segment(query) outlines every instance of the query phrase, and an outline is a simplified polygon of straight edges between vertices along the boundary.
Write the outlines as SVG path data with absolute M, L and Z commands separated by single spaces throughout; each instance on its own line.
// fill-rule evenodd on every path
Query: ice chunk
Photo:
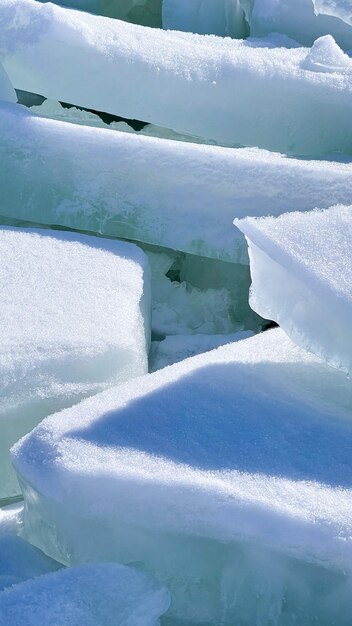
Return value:
M 313 0 L 315 11 L 318 15 L 321 14 L 336 17 L 340 19 L 344 22 L 352 26 L 352 9 L 351 0 Z
M 152 372 L 182 360 L 214 349 L 227 344 L 244 339 L 253 335 L 253 331 L 241 331 L 231 334 L 210 335 L 202 334 L 170 335 L 161 341 L 153 341 L 151 345 L 151 349 L 149 358 L 150 368 Z
M 144 26 L 157 27 L 161 27 L 161 10 L 162 0 L 57 0 L 55 4 L 76 9 L 90 12 L 95 14 L 124 20 L 129 22 L 143 24 Z
M 10 81 L 8 76 L 0 62 L 0 101 L 18 102 L 17 101 L 16 93 Z
M 47 419 L 13 448 L 13 460 L 22 483 L 26 505 L 24 521 L 26 537 L 46 552 L 67 563 L 108 559 L 126 563 L 139 561 L 165 581 L 172 594 L 171 615 L 184 620 L 180 623 L 243 624 L 294 623 L 347 625 L 351 610 L 352 517 L 351 512 L 352 456 L 351 381 L 341 372 L 295 346 L 279 328 L 195 357 L 104 392 Z
M 352 370 L 352 332 L 351 327 L 352 305 L 352 207 L 337 206 L 323 211 L 285 214 L 278 218 L 236 220 L 236 224 L 245 234 L 249 243 L 252 283 L 251 307 L 261 315 L 277 321 L 296 343 L 348 372 Z
M 4 534 L 0 533 L 0 591 L 10 586 L 41 575 L 58 570 L 62 567 L 59 563 L 48 557 L 42 553 L 36 548 L 19 537 L 13 534 Z M 4 624 L 1 621 L 1 608 L 0 611 L 0 624 Z
M 4 65 L 15 88 L 37 93 L 49 98 L 146 122 L 219 143 L 261 147 L 299 155 L 321 155 L 336 150 L 350 153 L 352 149 L 352 77 L 341 72 L 313 74 L 302 66 L 308 50 L 265 47 L 249 42 L 170 31 L 155 30 L 31 0 L 2 0 L 0 7 L 1 50 L 4 55 Z
M 0 594 L 0 625 L 41 626 L 110 626 L 114 624 L 121 626 L 158 626 L 160 615 L 167 610 L 169 603 L 168 591 L 150 577 L 131 568 L 111 563 L 101 563 L 66 569 L 59 572 L 49 574 L 18 584 Z
M 194 33 L 209 34 L 242 38 L 248 34 L 243 9 L 241 5 L 241 0 L 194 0 L 192 3 L 187 0 L 163 0 L 162 13 L 162 18 L 163 28 L 181 31 L 189 31 Z
M 313 8 L 317 11 L 319 0 L 251 0 L 247 9 L 247 18 L 250 24 L 251 35 L 255 37 L 261 37 L 275 31 L 287 35 L 305 45 L 312 45 L 315 39 L 328 34 L 332 35 L 338 44 L 345 50 L 352 50 L 352 28 L 340 20 L 326 15 L 316 15 Z M 351 6 L 349 0 L 345 2 Z
M 0 369 L 1 391 L 0 422 L 0 499 L 19 494 L 19 487 L 8 459 L 8 450 L 15 441 L 51 412 L 70 405 L 88 395 L 147 371 L 147 358 L 150 329 L 150 288 L 147 261 L 143 253 L 135 245 L 65 232 L 20 230 L 0 228 L 0 281 L 2 297 L 0 312 Z
M 312 71 L 325 72 L 330 72 L 342 71 L 352 74 L 352 59 L 340 49 L 331 35 L 327 35 L 318 39 L 317 39 L 307 56 L 304 62 L 304 67 Z
M 17 220 L 30 221 L 37 224 L 57 225 L 134 240 L 232 262 L 248 264 L 247 248 L 243 236 L 231 226 L 234 217 L 276 215 L 288 210 L 306 210 L 351 202 L 352 164 L 294 159 L 255 149 L 231 149 L 169 141 L 37 118 L 22 106 L 6 103 L 0 106 L 0 189 L 0 215 Z

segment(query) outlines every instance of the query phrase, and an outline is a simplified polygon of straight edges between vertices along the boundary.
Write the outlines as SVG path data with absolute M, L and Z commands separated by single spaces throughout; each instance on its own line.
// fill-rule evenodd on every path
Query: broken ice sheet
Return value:
M 168 591 L 150 576 L 128 567 L 111 563 L 99 563 L 64 569 L 58 572 L 46 574 L 16 585 L 0 593 L 0 625 L 42 626 L 110 626 L 114 624 L 121 626 L 159 626 L 159 618 L 168 608 L 170 601 Z
M 20 490 L 8 457 L 8 450 L 15 441 L 51 412 L 70 405 L 111 385 L 146 372 L 150 333 L 150 293 L 149 270 L 144 253 L 132 244 L 95 238 L 71 233 L 46 230 L 40 231 L 0 228 L 0 283 L 2 296 L 0 312 L 0 369 L 1 391 L 0 422 L 0 498 L 7 498 L 18 494 Z
M 24 521 L 26 535 L 30 541 L 63 562 L 74 563 L 107 558 L 126 563 L 141 561 L 167 584 L 172 594 L 171 615 L 187 624 L 272 623 L 282 625 L 296 621 L 301 624 L 345 625 L 351 613 L 351 588 L 352 521 L 350 513 L 352 469 L 351 381 L 342 373 L 295 346 L 279 328 L 190 359 L 107 391 L 47 419 L 13 448 L 13 460 L 23 488 L 26 505 Z
M 314 7 L 316 14 L 320 15 L 321 14 L 336 17 L 352 27 L 352 9 L 351 0 L 313 0 Z
M 351 328 L 352 306 L 352 207 L 337 206 L 329 209 L 309 212 L 284 214 L 278 218 L 253 219 L 249 218 L 234 223 L 244 232 L 248 240 L 252 281 L 250 304 L 260 315 L 275 320 L 297 344 L 311 351 L 335 366 L 340 367 L 347 372 L 352 372 L 352 332 Z
M 298 155 L 321 156 L 336 150 L 352 153 L 352 118 L 350 114 L 352 98 L 352 79 L 341 72 L 312 74 L 301 65 L 310 50 L 265 47 L 249 42 L 148 28 L 32 0 L 2 0 L 0 7 L 0 26 L 2 34 L 0 52 L 4 57 L 4 65 L 15 88 L 37 93 L 49 98 L 153 124 L 220 143 L 260 147 Z M 94 67 L 94 82 L 90 77 Z
M 50 120 L 35 116 L 22 106 L 3 102 L 0 106 L 0 189 L 0 214 L 14 220 L 26 220 L 37 224 L 58 225 L 137 241 L 231 262 L 248 264 L 247 246 L 241 233 L 231 225 L 235 216 L 279 214 L 284 211 L 309 209 L 350 202 L 352 181 L 352 164 L 288 158 L 278 154 L 255 149 L 231 149 L 165 140 Z

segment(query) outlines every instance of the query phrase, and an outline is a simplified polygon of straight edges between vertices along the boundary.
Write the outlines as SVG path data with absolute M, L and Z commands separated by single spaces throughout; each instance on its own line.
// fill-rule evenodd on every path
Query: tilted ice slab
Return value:
M 251 0 L 247 5 L 246 15 L 250 25 L 251 36 L 261 37 L 273 32 L 285 34 L 304 45 L 310 46 L 317 37 L 330 34 L 344 50 L 352 50 L 352 28 L 341 20 L 327 15 L 316 15 L 318 0 Z
M 250 303 L 253 309 L 261 315 L 277 321 L 292 339 L 298 344 L 348 372 L 352 369 L 352 228 L 352 207 L 337 206 L 323 211 L 285 214 L 276 219 L 271 217 L 257 220 L 249 218 L 236 223 L 246 236 L 249 243 L 249 249 L 252 283 Z
M 165 581 L 172 594 L 172 614 L 185 620 L 181 623 L 246 624 L 287 624 L 288 617 L 302 624 L 345 624 L 351 613 L 352 516 L 351 512 L 352 456 L 352 385 L 343 372 L 331 368 L 316 357 L 297 348 L 279 328 L 182 362 L 102 393 L 43 421 L 36 429 L 13 448 L 13 461 L 20 478 L 25 500 L 25 536 L 50 555 L 66 563 L 108 559 L 126 563 L 141 562 Z
M 226 36 L 242 38 L 246 36 L 247 32 L 243 9 L 241 5 L 241 0 L 194 0 L 192 3 L 187 0 L 163 0 L 162 7 L 162 23 L 164 29 L 170 29 L 180 31 L 186 31 L 203 34 L 212 34 L 220 36 Z
M 352 152 L 352 76 L 343 69 L 313 74 L 303 66 L 309 50 L 300 48 L 290 50 L 257 43 L 147 28 L 31 0 L 2 0 L 0 7 L 0 28 L 2 35 L 0 52 L 4 57 L 4 65 L 15 87 L 57 100 L 146 122 L 220 143 L 254 146 L 291 153 L 319 155 L 337 151 Z
M 313 0 L 315 11 L 318 15 L 321 14 L 336 17 L 348 24 L 352 27 L 352 9 L 351 0 Z
M 19 486 L 9 462 L 8 450 L 15 441 L 51 412 L 70 405 L 109 386 L 146 372 L 150 325 L 150 291 L 147 261 L 143 253 L 134 245 L 64 232 L 20 230 L 0 228 L 0 285 L 2 294 L 0 312 L 0 370 L 1 392 L 0 419 L 0 499 L 19 494 Z
M 0 214 L 10 218 L 42 224 L 53 224 L 130 239 L 233 262 L 248 263 L 247 249 L 243 236 L 231 226 L 235 216 L 278 214 L 288 210 L 308 210 L 318 206 L 325 207 L 335 203 L 350 203 L 352 182 L 352 164 L 296 160 L 254 149 L 240 149 L 236 150 L 171 141 L 70 124 L 37 117 L 20 105 L 0 104 L 0 189 Z
M 121 626 L 158 626 L 160 616 L 167 610 L 170 601 L 168 591 L 150 577 L 131 568 L 111 563 L 103 563 L 66 569 L 39 577 L 16 585 L 0 594 L 0 625 L 5 626 L 15 625 L 28 626 L 108 626 L 114 624 Z

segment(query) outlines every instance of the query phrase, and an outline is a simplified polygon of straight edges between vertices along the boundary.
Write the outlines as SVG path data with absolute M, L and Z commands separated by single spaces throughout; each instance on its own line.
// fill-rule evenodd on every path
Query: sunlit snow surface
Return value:
M 0 369 L 1 391 L 0 424 L 0 499 L 19 494 L 19 488 L 8 459 L 8 449 L 19 437 L 30 430 L 49 413 L 72 404 L 111 385 L 146 372 L 150 332 L 150 288 L 147 261 L 141 250 L 131 244 L 94 238 L 66 232 L 1 228 L 0 233 L 0 280 L 1 292 L 0 323 Z
M 0 54 L 14 87 L 73 104 L 146 122 L 218 142 L 260 147 L 292 154 L 317 156 L 337 150 L 352 153 L 352 76 L 343 70 L 311 74 L 303 64 L 310 49 L 300 48 L 287 50 L 267 43 L 243 41 L 147 28 L 31 0 L 2 0 L 0 7 Z
M 337 206 L 323 211 L 318 210 L 306 213 L 292 213 L 283 215 L 278 218 L 253 219 L 249 218 L 235 223 L 244 231 L 249 243 L 252 281 L 251 306 L 263 316 L 277 321 L 295 343 L 310 350 L 334 365 L 350 373 L 352 368 L 352 207 Z
M 242 624 L 269 623 L 270 611 L 275 611 L 275 624 L 293 623 L 293 616 L 298 614 L 300 623 L 313 624 L 317 614 L 321 623 L 347 623 L 345 610 L 350 607 L 351 539 L 352 424 L 350 418 L 352 387 L 345 375 L 298 348 L 278 329 L 185 361 L 103 393 L 47 419 L 14 448 L 13 459 L 23 487 L 25 499 L 25 534 L 31 541 L 59 560 L 73 564 L 92 559 L 112 559 L 126 563 L 141 561 L 168 584 L 172 595 L 171 615 L 181 617 L 187 624 L 204 622 L 233 624 L 235 617 Z

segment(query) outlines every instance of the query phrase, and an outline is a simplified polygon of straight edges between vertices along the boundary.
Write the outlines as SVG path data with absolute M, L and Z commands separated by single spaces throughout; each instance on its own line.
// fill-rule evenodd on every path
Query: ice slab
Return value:
M 241 5 L 241 0 L 195 0 L 192 2 L 185 0 L 163 0 L 162 9 L 162 20 L 163 28 L 180 31 L 185 31 L 202 34 L 212 34 L 225 37 L 226 36 L 241 38 L 245 37 L 248 33 L 248 29 L 244 15 L 244 11 Z
M 37 93 L 49 98 L 150 123 L 219 143 L 259 147 L 292 154 L 316 156 L 334 151 L 352 153 L 352 77 L 343 71 L 312 73 L 303 66 L 309 50 L 302 48 L 293 49 L 265 47 L 258 43 L 147 28 L 31 0 L 2 0 L 0 7 L 0 27 L 2 34 L 0 52 L 4 57 L 4 65 L 15 88 Z
M 50 120 L 35 116 L 19 105 L 0 103 L 0 189 L 0 214 L 9 218 L 47 225 L 58 225 L 143 242 L 226 261 L 249 264 L 244 237 L 232 227 L 234 217 L 259 216 L 293 210 L 306 210 L 351 202 L 352 164 L 294 159 L 255 149 L 231 149 L 164 140 Z
M 171 616 L 184 620 L 180 623 L 265 624 L 273 623 L 346 624 L 351 612 L 351 572 L 352 384 L 343 373 L 295 346 L 279 328 L 195 357 L 100 394 L 47 419 L 13 448 L 13 461 L 21 481 L 25 499 L 24 531 L 31 542 L 65 563 L 78 563 L 92 559 L 108 559 L 126 563 L 139 561 L 165 581 L 172 594 Z
M 19 487 L 9 461 L 8 450 L 15 441 L 50 413 L 119 382 L 146 372 L 150 330 L 150 286 L 147 260 L 142 251 L 132 244 L 113 241 L 65 232 L 45 230 L 40 231 L 0 228 L 0 280 L 2 299 L 0 314 L 0 369 L 1 391 L 0 422 L 0 498 L 7 498 L 19 494 Z
M 352 28 L 341 20 L 327 15 L 316 15 L 317 8 L 322 6 L 321 0 L 316 0 L 274 0 L 252 0 L 247 6 L 247 18 L 250 24 L 250 36 L 261 37 L 273 32 L 285 34 L 304 45 L 310 46 L 317 38 L 329 34 L 333 36 L 339 46 L 346 50 L 352 50 Z M 349 0 L 345 2 L 351 6 Z M 331 6 L 332 2 L 327 1 Z
M 2 64 L 0 62 L 0 101 L 17 102 L 17 98 L 16 93 L 5 70 L 4 69 Z
M 352 332 L 351 327 L 352 305 L 352 207 L 337 206 L 323 211 L 318 210 L 306 213 L 290 213 L 279 217 L 254 220 L 249 218 L 235 223 L 246 235 L 249 245 L 252 282 L 251 307 L 260 314 L 276 321 L 296 343 L 325 359 L 331 364 L 348 372 L 352 370 Z
M 352 26 L 352 6 L 350 0 L 313 0 L 314 7 L 315 11 L 318 15 L 322 14 L 338 18 L 347 24 Z
M 158 626 L 160 616 L 167 610 L 169 603 L 168 591 L 150 577 L 131 568 L 111 563 L 101 563 L 66 569 L 18 584 L 0 594 L 0 625 L 5 626 L 13 625 L 30 626 L 108 626 L 115 624 L 122 626 Z

